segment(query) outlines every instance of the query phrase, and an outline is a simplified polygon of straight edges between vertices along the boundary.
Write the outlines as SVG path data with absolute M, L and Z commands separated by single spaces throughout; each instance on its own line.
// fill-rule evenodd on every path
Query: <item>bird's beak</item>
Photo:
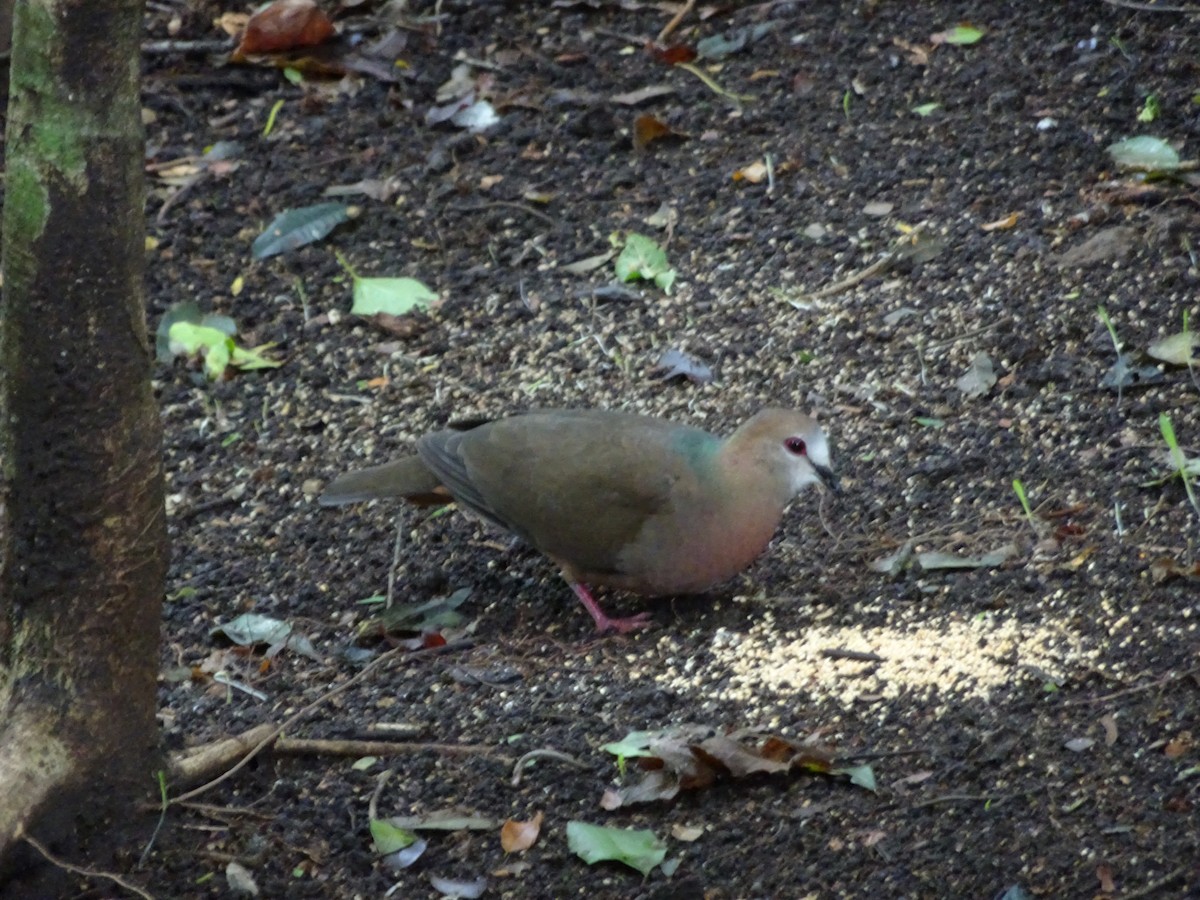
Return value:
M 821 480 L 822 484 L 836 494 L 840 494 L 842 492 L 840 480 L 836 473 L 830 467 L 818 465 L 814 465 L 815 470 Z

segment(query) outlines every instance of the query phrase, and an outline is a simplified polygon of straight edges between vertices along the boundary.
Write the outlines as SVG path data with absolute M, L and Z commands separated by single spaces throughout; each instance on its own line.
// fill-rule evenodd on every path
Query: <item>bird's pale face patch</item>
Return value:
M 814 427 L 803 434 L 790 436 L 784 442 L 784 450 L 788 454 L 792 489 L 794 493 L 798 493 L 811 484 L 821 483 L 832 487 L 831 478 L 833 480 L 828 443 L 823 431 Z

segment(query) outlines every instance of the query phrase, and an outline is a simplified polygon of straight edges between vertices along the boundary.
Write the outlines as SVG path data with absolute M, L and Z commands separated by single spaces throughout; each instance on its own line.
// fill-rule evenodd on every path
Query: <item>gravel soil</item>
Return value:
M 1138 133 L 1167 137 L 1187 160 L 1200 153 L 1200 18 L 1123 3 L 786 2 L 696 7 L 667 39 L 680 45 L 769 23 L 744 49 L 698 66 L 711 83 L 646 51 L 676 7 L 644 2 L 472 2 L 408 3 L 397 82 L 362 74 L 321 86 L 294 86 L 276 68 L 229 65 L 203 51 L 148 54 L 150 327 L 182 300 L 234 318 L 242 345 L 273 343 L 283 365 L 211 384 L 183 359 L 155 367 L 165 424 L 172 550 L 161 700 L 166 744 L 174 751 L 284 720 L 341 687 L 287 726 L 288 738 L 405 740 L 402 753 L 266 753 L 167 816 L 146 864 L 131 874 L 159 897 L 229 897 L 226 865 L 240 862 L 266 897 L 434 897 L 431 876 L 487 883 L 487 897 L 538 898 L 1200 898 L 1200 628 L 1199 515 L 1169 464 L 1159 416 L 1170 416 L 1185 454 L 1200 456 L 1200 375 L 1160 363 L 1106 387 L 1118 354 L 1097 309 L 1105 306 L 1122 349 L 1135 355 L 1200 315 L 1198 184 L 1185 178 L 1146 181 L 1116 169 L 1105 147 Z M 599 638 L 550 562 L 465 518 L 379 503 L 329 510 L 314 499 L 336 473 L 411 452 L 414 438 L 447 422 L 555 406 L 640 410 L 724 433 L 766 404 L 810 409 L 827 425 L 845 493 L 802 495 L 757 564 L 704 597 L 654 600 L 604 593 L 613 614 L 654 613 L 652 629 Z M 603 743 L 686 723 L 820 741 L 845 766 L 871 766 L 876 790 L 813 772 L 753 774 L 608 812 L 599 800 L 622 776 Z M 525 853 L 505 854 L 496 828 L 422 832 L 426 852 L 405 870 L 383 864 L 370 845 L 371 804 L 378 816 L 419 816 L 450 808 L 500 821 L 543 818 L 539 840 Z M 366 179 L 391 182 L 386 199 L 351 196 L 361 213 L 320 242 L 262 262 L 251 261 L 249 244 L 277 214 Z M 351 282 L 334 249 L 361 275 L 418 277 L 442 299 L 387 331 L 349 313 Z M 674 874 L 583 862 L 567 846 L 568 821 L 654 831 Z M 394 560 L 397 604 L 469 592 L 444 647 L 404 650 L 409 631 L 370 626 Z M 678 278 L 669 294 L 643 282 L 612 292 L 612 262 L 576 275 L 565 266 L 610 251 L 610 236 L 639 231 L 663 245 Z M 465 63 L 501 120 L 480 135 L 426 119 L 454 68 Z M 246 611 L 279 618 L 312 641 L 313 653 L 230 650 L 209 629 Z M 147 19 L 153 40 L 213 40 L 219 5 L 154 5 Z M 219 141 L 237 141 L 236 164 L 212 167 L 181 189 L 160 164 L 198 155 Z M 713 368 L 711 382 L 662 378 L 654 364 L 671 348 Z M 386 10 L 369 3 L 342 14 L 342 31 L 371 40 L 388 30 Z M 967 20 L 987 31 L 977 44 L 937 43 L 933 37 Z M 650 114 L 678 134 L 642 144 L 634 120 Z M 631 106 L 623 95 L 654 85 L 670 90 Z M 975 387 L 959 380 L 982 364 L 995 374 Z M 513 784 L 516 759 L 543 753 Z M 1137 122 L 1153 94 L 1157 119 Z

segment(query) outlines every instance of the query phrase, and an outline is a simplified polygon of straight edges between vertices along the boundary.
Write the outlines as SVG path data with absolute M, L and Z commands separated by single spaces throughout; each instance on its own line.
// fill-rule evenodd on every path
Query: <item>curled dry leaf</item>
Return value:
M 521 852 L 530 848 L 538 838 L 544 815 L 539 810 L 532 820 L 525 821 L 507 820 L 501 828 L 500 836 L 502 848 L 506 853 Z
M 232 56 L 236 60 L 248 55 L 285 51 L 300 47 L 316 46 L 324 42 L 335 33 L 334 25 L 313 0 L 276 0 L 250 17 L 238 47 Z

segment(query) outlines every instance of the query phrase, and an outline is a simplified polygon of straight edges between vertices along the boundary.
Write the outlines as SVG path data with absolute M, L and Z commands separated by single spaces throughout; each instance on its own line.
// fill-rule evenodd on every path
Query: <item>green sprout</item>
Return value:
M 1019 479 L 1014 479 L 1012 483 L 1014 491 L 1019 499 L 1025 515 L 1032 529 L 1038 535 L 1038 529 L 1030 503 L 1022 481 Z
M 1190 503 L 1195 511 L 1200 515 L 1200 503 L 1197 499 L 1192 483 L 1189 462 L 1178 443 L 1171 418 L 1163 412 L 1159 417 L 1160 430 L 1169 449 L 1171 461 L 1183 483 Z
M 1115 351 L 1120 355 L 1121 347 L 1115 328 L 1105 307 L 1102 305 L 1097 307 L 1098 316 L 1109 332 Z
M 1146 96 L 1144 103 L 1136 118 L 1139 123 L 1149 123 L 1155 121 L 1159 116 L 1161 112 L 1161 107 L 1159 99 L 1156 94 L 1152 93 Z

